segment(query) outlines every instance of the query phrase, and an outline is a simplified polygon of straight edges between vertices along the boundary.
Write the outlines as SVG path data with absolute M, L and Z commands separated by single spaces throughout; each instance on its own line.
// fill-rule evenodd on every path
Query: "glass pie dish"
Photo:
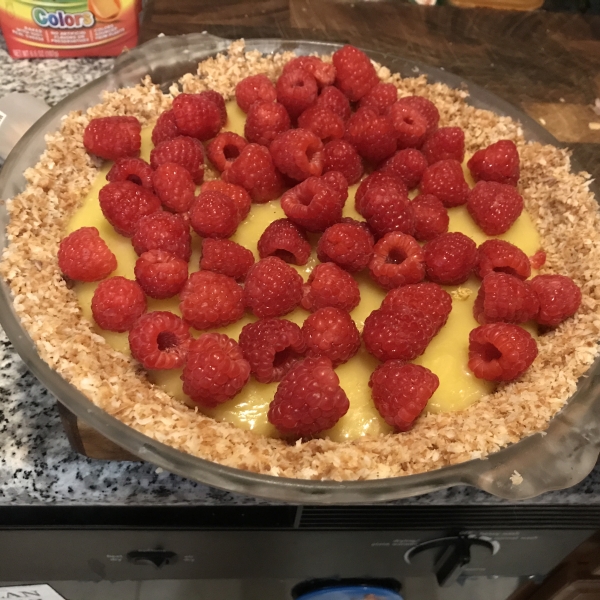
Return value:
M 500 497 L 513 500 L 528 498 L 550 490 L 566 488 L 580 481 L 592 470 L 600 449 L 600 401 L 596 400 L 599 375 L 598 359 L 590 368 L 566 406 L 550 423 L 547 431 L 532 435 L 483 459 L 474 460 L 420 474 L 365 481 L 315 481 L 262 475 L 220 465 L 182 452 L 148 437 L 114 418 L 95 405 L 42 360 L 14 310 L 9 287 L 2 281 L 0 293 L 0 321 L 15 348 L 31 370 L 68 409 L 108 438 L 134 454 L 167 470 L 203 483 L 236 492 L 295 503 L 350 503 L 384 501 L 416 495 L 459 484 L 468 484 Z M 4 200 L 14 197 L 26 187 L 22 172 L 36 164 L 45 147 L 44 135 L 58 129 L 63 116 L 73 110 L 84 110 L 99 103 L 103 92 L 133 86 L 147 75 L 165 91 L 184 74 L 194 72 L 198 62 L 227 49 L 231 41 L 202 34 L 192 34 L 173 38 L 159 38 L 119 58 L 112 72 L 82 88 L 61 102 L 37 122 L 13 150 L 0 174 L 0 198 Z M 453 88 L 469 90 L 469 104 L 520 121 L 526 140 L 552 145 L 559 143 L 536 122 L 495 96 L 449 73 L 391 55 L 369 52 L 370 57 L 403 76 L 426 74 L 430 83 L 440 82 Z M 328 54 L 338 49 L 338 45 L 302 41 L 246 40 L 246 49 L 268 54 L 292 50 L 299 54 Z M 2 247 L 6 245 L 7 212 L 4 206 L 0 208 Z

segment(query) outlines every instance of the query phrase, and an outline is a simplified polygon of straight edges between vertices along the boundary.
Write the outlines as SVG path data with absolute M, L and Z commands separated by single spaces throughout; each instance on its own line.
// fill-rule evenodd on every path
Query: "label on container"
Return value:
M 60 595 L 49 586 L 45 584 L 39 585 L 23 585 L 7 587 L 0 587 L 0 600 L 67 600 L 62 596 Z

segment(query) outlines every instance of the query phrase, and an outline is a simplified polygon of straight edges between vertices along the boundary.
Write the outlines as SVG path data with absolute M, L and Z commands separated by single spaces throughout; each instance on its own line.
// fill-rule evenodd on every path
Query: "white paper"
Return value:
M 23 585 L 7 587 L 0 587 L 0 600 L 67 600 L 52 589 L 49 585 L 43 584 L 37 585 Z

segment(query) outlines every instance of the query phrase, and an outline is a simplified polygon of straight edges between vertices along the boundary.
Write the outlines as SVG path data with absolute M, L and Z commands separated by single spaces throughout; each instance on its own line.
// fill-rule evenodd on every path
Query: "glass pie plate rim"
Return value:
M 594 467 L 600 450 L 600 400 L 596 400 L 600 383 L 600 359 L 596 360 L 578 384 L 577 390 L 563 410 L 551 420 L 547 430 L 523 439 L 486 457 L 418 474 L 390 478 L 358 481 L 318 481 L 278 477 L 239 470 L 190 455 L 163 444 L 131 428 L 92 403 L 84 394 L 65 380 L 39 357 L 33 341 L 22 327 L 13 307 L 11 292 L 3 279 L 0 283 L 0 322 L 16 350 L 32 372 L 70 411 L 108 438 L 135 455 L 166 470 L 202 483 L 230 491 L 277 501 L 316 504 L 379 502 L 413 496 L 460 484 L 471 485 L 501 498 L 516 500 L 531 498 L 547 491 L 567 488 L 585 478 Z M 171 83 L 187 72 L 194 72 L 199 61 L 226 50 L 231 41 L 206 34 L 189 34 L 175 37 L 159 37 L 118 58 L 112 71 L 78 90 L 56 105 L 31 128 L 12 151 L 0 173 L 0 199 L 11 198 L 24 189 L 25 181 L 22 174 L 27 167 L 35 165 L 45 147 L 44 134 L 58 129 L 61 117 L 71 110 L 84 110 L 99 102 L 101 92 L 137 84 L 147 73 L 165 92 Z M 373 59 L 404 76 L 427 75 L 430 82 L 440 82 L 469 92 L 469 104 L 520 120 L 526 139 L 561 147 L 556 139 L 535 121 L 508 103 L 476 85 L 446 71 L 388 53 L 366 51 Z M 331 53 L 342 45 L 331 43 L 273 39 L 247 39 L 245 48 L 266 53 L 293 50 L 300 54 Z M 3 201 L 0 210 L 0 247 L 6 247 L 7 212 Z M 521 484 L 513 478 L 515 471 L 523 478 Z

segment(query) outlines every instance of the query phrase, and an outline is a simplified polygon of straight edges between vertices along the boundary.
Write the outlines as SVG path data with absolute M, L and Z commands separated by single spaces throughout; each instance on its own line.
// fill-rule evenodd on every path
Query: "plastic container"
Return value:
M 0 158 L 5 159 L 19 140 L 40 117 L 47 112 L 50 108 L 44 101 L 32 96 L 28 94 L 16 93 L 12 93 L 0 99 Z
M 353 586 L 346 586 L 332 587 L 311 592 L 297 597 L 296 600 L 371 600 L 402 600 L 401 596 L 395 592 L 384 588 L 368 586 L 351 585 Z

